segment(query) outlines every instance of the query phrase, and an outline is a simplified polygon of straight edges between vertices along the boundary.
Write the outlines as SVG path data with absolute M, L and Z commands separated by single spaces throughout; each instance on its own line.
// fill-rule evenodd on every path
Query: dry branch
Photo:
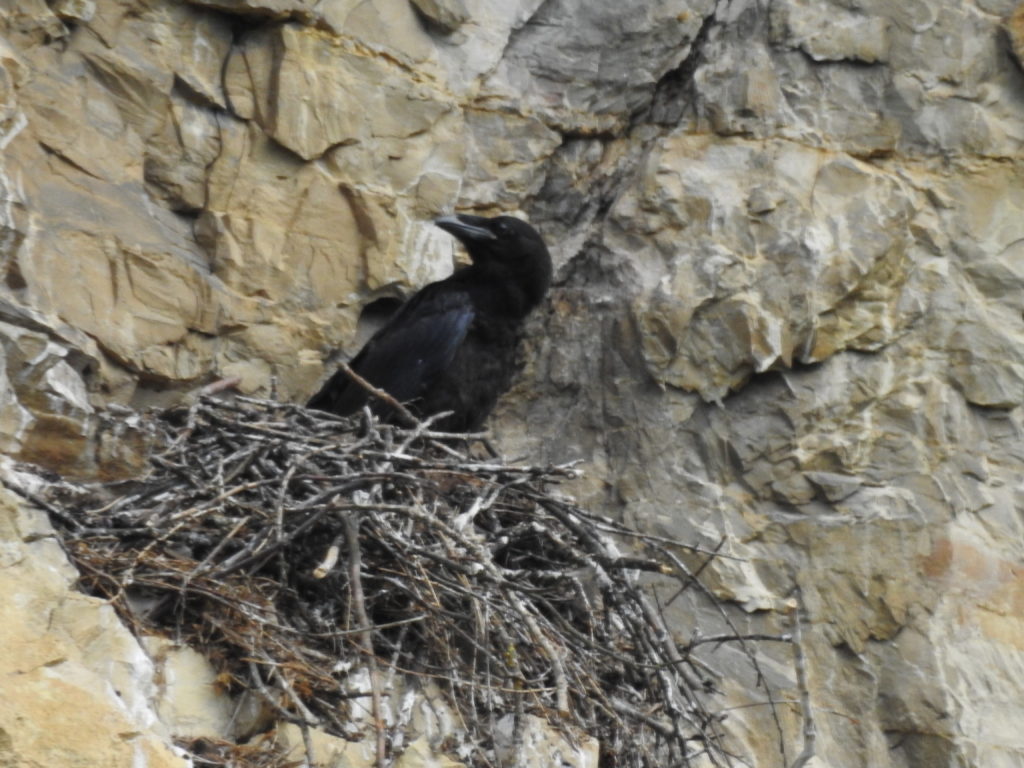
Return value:
M 679 644 L 672 638 L 658 604 L 639 583 L 643 571 L 714 601 L 677 555 L 680 550 L 706 551 L 635 532 L 611 520 L 595 516 L 550 493 L 549 486 L 577 473 L 569 466 L 517 466 L 473 457 L 465 437 L 436 432 L 427 421 L 405 426 L 382 424 L 371 418 L 343 419 L 284 404 L 239 397 L 225 402 L 202 396 L 192 407 L 159 414 L 153 470 L 126 495 L 99 488 L 65 508 L 46 502 L 88 589 L 109 598 L 136 631 L 165 631 L 211 653 L 236 685 L 250 688 L 305 732 L 313 724 L 344 736 L 354 701 L 370 699 L 378 765 L 390 764 L 405 736 L 385 728 L 389 678 L 399 673 L 441 685 L 464 727 L 472 765 L 494 765 L 493 722 L 507 714 L 546 716 L 554 726 L 598 738 L 604 765 L 627 768 L 696 764 L 734 765 L 723 743 L 714 693 L 694 648 L 710 642 L 747 644 L 761 638 L 736 632 Z M 145 617 L 132 612 L 129 597 L 140 589 L 157 598 Z M 351 692 L 356 673 L 369 673 L 369 691 Z

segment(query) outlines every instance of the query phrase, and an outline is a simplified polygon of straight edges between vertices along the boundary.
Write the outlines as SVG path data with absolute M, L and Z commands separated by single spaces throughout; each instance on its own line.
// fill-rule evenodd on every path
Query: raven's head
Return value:
M 549 287 L 552 274 L 552 263 L 547 247 L 536 230 L 529 224 L 515 217 L 503 216 L 491 218 L 462 214 L 457 214 L 436 219 L 435 224 L 456 237 L 464 244 L 474 265 L 498 272 L 518 283 L 525 293 L 530 307 L 540 302 Z

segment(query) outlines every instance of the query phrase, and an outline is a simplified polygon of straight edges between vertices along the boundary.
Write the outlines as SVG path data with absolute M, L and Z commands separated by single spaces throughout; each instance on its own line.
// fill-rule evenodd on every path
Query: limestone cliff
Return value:
M 361 309 L 375 299 L 399 297 L 452 269 L 452 243 L 429 220 L 452 208 L 526 213 L 551 243 L 559 277 L 549 303 L 534 317 L 522 375 L 492 423 L 503 449 L 542 461 L 584 459 L 580 499 L 646 529 L 717 547 L 741 559 L 715 561 L 707 573 L 741 625 L 753 632 L 789 632 L 797 601 L 808 618 L 802 634 L 815 736 L 812 766 L 1024 766 L 1024 163 L 1024 10 L 1010 0 L 509 0 L 0 0 L 0 451 L 80 477 L 123 475 L 139 468 L 139 438 L 96 416 L 98 406 L 169 404 L 216 377 L 238 376 L 243 391 L 298 401 L 314 391 L 333 349 L 352 350 Z M 3 645 L 0 762 L 30 765 L 175 764 L 152 706 L 152 661 L 95 602 L 67 590 L 71 577 L 40 523 L 3 506 Z M 784 758 L 768 712 L 742 677 L 722 682 L 736 706 L 731 733 L 757 766 L 788 765 L 805 746 L 790 649 L 763 648 L 764 668 L 787 716 Z M 56 703 L 83 716 L 74 729 L 103 744 L 102 750 L 48 729 L 44 713 Z M 679 627 L 713 626 L 717 618 L 678 603 Z

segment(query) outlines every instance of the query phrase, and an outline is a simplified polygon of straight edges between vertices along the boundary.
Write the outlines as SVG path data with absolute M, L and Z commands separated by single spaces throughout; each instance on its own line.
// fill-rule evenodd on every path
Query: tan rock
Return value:
M 22 38 L 32 45 L 62 38 L 67 34 L 67 29 L 56 14 L 48 6 L 43 0 L 27 0 L 12 5 L 6 17 L 4 27 L 15 37 Z
M 469 13 L 462 0 L 411 0 L 412 4 L 436 27 L 446 34 L 450 34 L 460 28 L 469 19 Z
M 313 755 L 307 755 L 304 738 L 300 728 L 292 723 L 280 724 L 271 737 L 276 744 L 284 748 L 286 756 L 293 760 L 305 760 L 315 766 L 326 768 L 369 768 L 377 764 L 374 740 L 350 741 L 332 736 L 316 728 L 309 728 L 309 734 Z M 252 740 L 254 744 L 261 743 L 268 736 L 259 736 Z
M 716 400 L 754 373 L 799 360 L 811 363 L 848 346 L 864 347 L 889 341 L 916 314 L 897 300 L 907 271 L 903 265 L 908 239 L 901 231 L 911 211 L 909 196 L 898 180 L 845 156 L 779 145 L 771 158 L 742 141 L 709 145 L 704 137 L 678 137 L 663 144 L 663 152 L 651 155 L 636 198 L 626 195 L 617 202 L 615 214 L 624 227 L 654 232 L 652 253 L 670 254 L 683 237 L 700 259 L 679 261 L 667 275 L 650 274 L 647 279 L 658 284 L 637 304 L 645 356 L 654 375 L 665 382 Z M 724 184 L 721 175 L 741 177 L 740 168 L 748 169 L 742 183 Z M 772 167 L 771 178 L 758 176 L 765 162 Z M 842 211 L 825 219 L 815 213 L 822 210 Z M 751 176 L 760 192 L 750 197 Z M 619 247 L 636 252 L 626 237 Z
M 1013 53 L 1017 61 L 1018 65 L 1024 67 L 1024 5 L 1018 4 L 1017 6 L 1004 22 L 1004 26 L 1010 38 Z
M 829 4 L 808 3 L 801 0 L 788 0 L 773 6 L 770 17 L 772 26 L 771 42 L 800 48 L 817 61 L 832 61 L 851 60 L 870 64 L 887 61 L 889 45 L 887 18 L 852 12 Z
M 207 169 L 217 160 L 221 147 L 221 121 L 230 119 L 217 116 L 185 99 L 171 95 L 168 117 L 148 148 L 144 175 L 172 210 L 191 212 L 202 210 L 207 201 Z
M 134 246 L 122 240 L 98 237 L 87 231 L 71 229 L 75 222 L 69 220 L 65 231 L 47 233 L 46 244 L 53 248 L 25 275 L 29 285 L 47 293 L 52 305 L 63 320 L 95 337 L 106 351 L 126 366 L 169 379 L 194 379 L 208 365 L 209 353 L 200 346 L 192 349 L 198 356 L 186 352 L 183 346 L 195 338 L 193 330 L 211 334 L 218 325 L 213 289 L 196 268 L 178 255 L 160 249 L 152 250 L 141 244 Z M 65 263 L 72 253 L 75 257 L 68 275 L 79 286 L 77 291 L 59 291 L 46 274 L 55 262 Z
M 364 260 L 367 250 L 379 247 L 375 237 L 388 235 L 369 226 L 360 227 L 359 218 L 364 212 L 353 208 L 336 183 L 313 166 L 304 166 L 260 134 L 237 131 L 228 136 L 227 152 L 213 169 L 210 187 L 209 212 L 200 221 L 199 237 L 211 254 L 212 270 L 234 293 L 280 301 L 289 296 L 315 302 L 316 306 L 347 303 L 363 279 Z M 216 213 L 231 210 L 230 216 Z
M 994 318 L 987 322 L 965 322 L 958 325 L 949 342 L 952 365 L 951 376 L 969 402 L 982 406 L 1008 409 L 1024 403 L 1024 352 L 1020 337 L 999 332 L 997 322 Z
M 0 40 L 0 87 L 0 104 L 2 108 L 3 129 L 4 143 L 8 143 L 16 134 L 12 120 L 18 113 L 18 101 L 17 90 L 25 85 L 31 76 L 27 63 L 6 40 Z
M 78 23 L 87 22 L 91 20 L 95 14 L 96 10 L 96 3 L 92 0 L 59 0 L 53 4 L 52 9 L 55 14 L 64 21 Z
M 250 114 L 278 142 L 307 161 L 322 156 L 331 146 L 364 142 L 374 138 L 404 138 L 427 131 L 453 106 L 445 103 L 444 94 L 424 85 L 383 57 L 345 48 L 339 40 L 309 28 L 285 26 L 250 34 L 228 68 L 228 90 L 243 115 Z
M 235 705 L 218 684 L 217 672 L 205 657 L 189 647 L 177 647 L 167 639 L 153 636 L 142 639 L 142 644 L 154 662 L 159 690 L 155 707 L 161 722 L 174 737 L 185 739 L 206 738 L 219 739 L 232 732 Z M 239 730 L 244 731 L 246 726 L 240 724 Z
M 187 0 L 191 4 L 229 13 L 279 20 L 292 18 L 304 21 L 312 21 L 315 17 L 309 7 L 309 3 L 305 0 Z
M 0 379 L 4 395 L 0 415 L 3 421 L 2 447 L 5 452 L 48 467 L 63 467 L 70 475 L 84 468 L 89 433 L 88 420 L 93 411 L 86 394 L 84 385 L 76 368 L 84 364 L 84 356 L 74 353 L 50 340 L 46 335 L 0 322 Z
M 428 32 L 410 0 L 384 0 L 368 3 L 357 0 L 337 0 L 322 7 L 324 26 L 328 29 L 357 40 L 360 47 L 373 56 L 383 56 L 414 75 L 417 81 L 439 81 L 438 58 L 442 52 Z
M 534 172 L 536 164 L 552 154 L 560 142 L 559 135 L 537 119 L 486 110 L 471 109 L 466 114 L 467 131 L 470 142 L 467 148 L 467 167 L 462 179 L 461 205 L 495 205 L 507 210 L 524 197 L 537 191 L 543 179 Z
M 501 761 L 512 763 L 519 761 L 525 764 L 570 766 L 574 768 L 596 768 L 598 764 L 599 746 L 596 740 L 582 735 L 572 739 L 558 731 L 542 718 L 526 714 L 517 721 L 515 715 L 507 715 L 497 722 L 495 732 L 495 749 Z M 511 749 L 514 739 L 521 740 L 522 754 L 516 754 Z
M 532 318 L 521 378 L 493 421 L 503 449 L 541 462 L 583 458 L 588 471 L 577 487 L 589 505 L 663 535 L 684 538 L 744 559 L 712 561 L 702 573 L 731 616 L 752 631 L 790 632 L 794 581 L 804 586 L 807 670 L 819 729 L 814 762 L 839 768 L 1020 763 L 1019 547 L 1024 321 L 1021 72 L 999 37 L 1020 60 L 1021 5 L 1014 0 L 883 3 L 672 0 L 643 7 L 606 0 L 459 2 L 258 0 L 27 0 L 7 3 L 0 21 L 0 450 L 80 476 L 105 477 L 141 472 L 146 429 L 131 415 L 107 420 L 97 406 L 106 401 L 170 405 L 214 375 L 238 375 L 243 390 L 299 400 L 314 389 L 330 352 L 354 349 L 360 309 L 377 297 L 397 298 L 450 272 L 456 248 L 429 220 L 456 205 L 485 213 L 523 209 L 550 239 L 560 272 L 550 305 Z M 144 728 L 119 709 L 109 718 L 85 694 L 117 703 L 104 680 L 131 681 L 142 663 L 114 641 L 96 640 L 95 655 L 63 637 L 119 630 L 108 616 L 87 629 L 90 600 L 62 593 L 33 568 L 47 532 L 41 540 L 0 547 L 0 576 L 42 589 L 26 610 L 5 602 L 7 643 L 28 655 L 25 701 L 42 723 L 0 723 L 25 763 L 60 764 L 67 755 L 42 706 L 74 702 L 68 718 L 105 765 L 130 764 Z M 788 703 L 771 713 L 723 647 L 708 656 L 732 709 L 725 725 L 754 766 L 790 763 L 800 743 L 800 711 Z M 790 648 L 757 647 L 780 702 L 795 701 Z M 432 744 L 450 730 L 450 720 L 413 706 L 395 713 Z M 683 596 L 672 608 L 684 630 L 722 620 Z M 70 668 L 105 655 L 117 660 L 81 677 Z M 779 760 L 777 714 L 790 760 Z
M 40 61 L 41 55 L 32 62 L 37 72 L 20 91 L 20 99 L 27 116 L 30 130 L 43 149 L 70 166 L 70 173 L 83 172 L 94 179 L 116 184 L 128 184 L 142 178 L 142 139 L 125 120 L 106 88 L 96 79 L 76 80 L 60 71 L 58 63 L 52 56 L 46 56 L 47 61 Z M 57 176 L 62 170 L 56 164 L 46 176 Z
M 438 754 L 431 746 L 428 740 L 421 737 L 409 745 L 395 762 L 395 768 L 463 768 L 465 764 L 442 754 Z
M 0 570 L 0 640 L 5 650 L 0 659 L 0 728 L 4 733 L 4 759 L 14 765 L 48 765 L 105 766 L 125 764 L 184 768 L 186 761 L 175 755 L 159 727 L 146 698 L 152 687 L 152 665 L 130 633 L 121 625 L 110 605 L 72 590 L 77 575 L 68 564 L 40 512 L 22 507 L 6 490 L 0 494 L 0 534 L 4 553 Z

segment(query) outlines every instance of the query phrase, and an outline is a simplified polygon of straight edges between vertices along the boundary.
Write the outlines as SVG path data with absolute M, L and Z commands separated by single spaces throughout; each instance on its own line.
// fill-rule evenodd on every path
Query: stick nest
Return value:
M 660 605 L 640 583 L 651 578 L 676 581 L 673 590 L 701 588 L 679 556 L 677 544 L 641 534 L 583 510 L 550 490 L 575 471 L 568 467 L 514 466 L 496 459 L 479 459 L 464 439 L 432 432 L 428 422 L 409 429 L 363 419 L 340 419 L 292 405 L 238 397 L 230 401 L 203 398 L 191 407 L 164 412 L 154 419 L 156 440 L 150 476 L 131 485 L 92 491 L 55 516 L 67 549 L 81 571 L 85 589 L 108 598 L 136 631 L 166 633 L 205 652 L 217 664 L 226 687 L 261 696 L 279 719 L 313 727 L 350 739 L 368 736 L 377 740 L 378 765 L 388 764 L 401 750 L 407 721 L 388 701 L 390 680 L 397 675 L 439 686 L 461 721 L 458 754 L 468 765 L 499 765 L 494 742 L 496 720 L 528 713 L 545 718 L 572 739 L 581 732 L 599 740 L 603 766 L 725 765 L 731 762 L 723 747 L 708 672 L 692 655 L 696 640 L 681 644 L 667 628 Z

